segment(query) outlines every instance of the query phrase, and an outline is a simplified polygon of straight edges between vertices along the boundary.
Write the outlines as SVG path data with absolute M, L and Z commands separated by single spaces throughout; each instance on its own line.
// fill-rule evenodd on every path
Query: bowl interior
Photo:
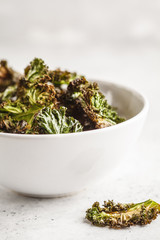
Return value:
M 112 105 L 113 107 L 117 108 L 117 110 L 120 115 L 121 116 L 127 118 L 125 119 L 129 119 L 135 116 L 139 113 L 140 113 L 143 108 L 144 108 L 145 102 L 144 98 L 138 93 L 135 91 L 117 84 L 107 82 L 99 81 L 98 82 L 101 90 L 106 97 L 108 101 L 108 103 Z

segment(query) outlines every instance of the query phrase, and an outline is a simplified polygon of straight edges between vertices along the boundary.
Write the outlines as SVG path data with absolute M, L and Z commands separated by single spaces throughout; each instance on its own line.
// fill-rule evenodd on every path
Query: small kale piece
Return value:
M 59 69 L 53 70 L 55 71 L 50 71 L 49 74 L 51 78 L 51 82 L 53 83 L 55 87 L 57 87 L 61 88 L 62 85 L 67 85 L 72 81 L 78 77 L 76 73 L 74 72 L 72 73 L 68 71 L 63 71 L 58 68 Z
M 5 115 L 2 120 L 1 118 L 1 113 L 0 116 L 0 132 L 17 133 L 25 134 L 26 133 L 30 130 L 30 127 L 26 121 L 24 120 L 19 121 L 15 120 L 10 116 L 6 115 Z
M 22 103 L 20 102 L 22 101 L 17 100 L 13 102 L 9 100 L 9 101 L 0 104 L 0 127 L 1 131 L 7 132 L 18 133 L 28 133 L 23 130 L 26 130 L 31 129 L 33 121 L 35 116 L 42 108 L 42 107 L 35 105 L 29 107 Z M 19 131 L 22 129 L 22 132 Z M 25 128 L 21 128 L 24 127 L 25 125 Z
M 5 101 L 14 99 L 14 98 L 16 94 L 17 89 L 17 85 L 10 85 L 12 86 L 8 86 L 4 91 L 0 93 L 0 101 Z
M 23 76 L 21 74 L 13 70 L 12 68 L 8 67 L 8 64 L 6 60 L 1 60 L 0 63 L 0 92 L 2 92 L 9 86 L 14 85 L 17 81 L 18 83 L 19 79 Z
M 160 204 L 157 203 L 149 199 L 149 200 L 146 201 L 141 203 L 135 204 L 119 204 L 121 203 L 116 204 L 112 201 L 104 202 L 102 209 L 97 201 L 94 203 L 91 208 L 86 211 L 86 217 L 93 225 L 102 226 L 108 226 L 112 228 L 117 228 L 117 229 L 131 226 L 132 225 L 145 225 L 151 223 L 152 220 L 156 219 L 157 216 L 160 212 Z
M 42 59 L 35 58 L 25 70 L 25 78 L 21 79 L 19 83 L 17 91 L 17 95 L 18 99 L 21 99 L 21 102 L 25 103 L 27 105 L 40 105 L 44 107 L 45 107 L 52 104 L 52 105 L 56 105 L 56 93 L 55 88 L 51 82 L 51 78 L 49 76 L 48 67 L 47 67 Z
M 67 89 L 66 96 L 66 102 L 68 102 L 68 108 L 70 107 L 72 113 L 74 117 L 79 116 L 79 115 L 83 116 L 82 121 L 81 123 L 86 126 L 86 130 L 88 130 L 87 128 L 91 126 L 94 128 L 102 128 L 114 125 L 123 121 L 124 121 L 124 119 L 118 116 L 117 112 L 108 104 L 106 99 L 104 95 L 100 92 L 97 83 L 90 83 L 83 77 L 75 79 L 76 80 L 71 81 Z
M 22 100 L 20 101 L 24 103 L 27 105 L 36 105 L 45 107 L 46 106 L 52 105 L 56 106 L 57 102 L 56 97 L 56 92 L 54 86 L 47 83 L 43 83 L 39 82 L 41 83 L 36 83 L 31 86 L 27 85 L 19 88 L 18 91 L 18 98 Z
M 16 114 L 17 114 L 27 111 L 27 109 L 25 105 L 18 100 L 13 102 L 11 100 L 7 100 L 9 101 L 6 101 L 1 104 L 0 105 L 0 113 Z
M 72 117 L 67 117 L 66 114 L 66 109 L 65 107 L 61 107 L 57 110 L 58 109 L 52 109 L 49 107 L 42 109 L 36 118 L 36 125 L 38 125 L 42 132 L 50 134 L 57 134 L 75 132 L 79 132 L 83 129 L 81 124 L 77 120 Z
M 19 133 L 26 133 L 27 130 L 31 127 L 29 123 L 31 123 L 30 120 L 31 120 L 31 116 L 27 115 L 28 110 L 27 109 L 25 105 L 18 101 L 12 102 L 13 101 L 8 101 L 7 103 L 5 102 L 1 104 L 0 105 L 0 132 Z
M 44 78 L 48 73 L 48 68 L 45 64 L 43 60 L 39 58 L 35 58 L 31 63 L 30 61 L 30 65 L 25 68 L 25 73 L 24 71 L 25 79 L 28 81 L 32 83 L 34 83 L 39 79 Z

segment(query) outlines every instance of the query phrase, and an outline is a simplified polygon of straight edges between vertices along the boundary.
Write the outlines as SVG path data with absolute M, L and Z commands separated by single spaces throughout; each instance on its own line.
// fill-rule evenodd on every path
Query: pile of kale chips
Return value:
M 4 60 L 0 62 L 0 132 L 27 134 L 54 134 L 78 132 L 89 130 L 102 128 L 114 125 L 124 121 L 124 119 L 118 116 L 117 112 L 108 104 L 104 96 L 99 90 L 97 83 L 91 83 L 87 81 L 85 77 L 66 71 L 62 71 L 59 69 L 51 70 L 47 67 L 42 59 L 35 58 L 25 69 L 23 75 L 12 70 Z

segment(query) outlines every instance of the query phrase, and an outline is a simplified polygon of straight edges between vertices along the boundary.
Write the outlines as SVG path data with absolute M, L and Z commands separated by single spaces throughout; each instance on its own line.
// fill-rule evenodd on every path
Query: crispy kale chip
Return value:
M 72 81 L 78 77 L 78 75 L 74 72 L 72 73 L 68 71 L 63 71 L 58 68 L 59 69 L 53 70 L 55 71 L 50 71 L 49 74 L 51 78 L 51 80 L 55 87 L 57 87 L 61 88 L 62 85 L 67 85 Z
M 3 121 L 0 121 L 0 132 L 4 132 L 5 129 L 5 132 L 12 133 L 19 133 L 23 134 L 28 133 L 26 132 L 30 129 L 29 126 L 28 126 L 26 121 L 17 121 L 13 120 L 10 116 L 9 118 L 4 118 Z
M 2 92 L 9 86 L 14 85 L 17 81 L 18 83 L 19 79 L 23 76 L 21 74 L 15 71 L 9 67 L 8 68 L 8 64 L 7 61 L 3 60 L 1 61 L 0 62 L 0 92 Z M 0 97 L 1 99 L 1 95 Z
M 15 85 L 11 85 L 7 87 L 4 91 L 0 93 L 0 101 L 4 101 L 11 100 L 13 99 L 14 101 L 14 96 L 16 95 L 17 87 L 16 83 Z
M 90 83 L 83 77 L 74 80 L 69 84 L 66 95 L 66 102 L 68 102 L 68 106 L 70 106 L 72 114 L 79 119 L 79 116 L 83 116 L 82 120 L 81 120 L 83 125 L 85 125 L 87 131 L 88 127 L 92 126 L 92 128 L 102 128 L 106 127 L 111 126 L 124 121 L 124 119 L 118 116 L 117 112 L 108 104 L 106 99 L 104 95 L 100 92 L 97 83 Z
M 86 211 L 86 218 L 94 225 L 100 226 L 105 227 L 103 226 L 108 226 L 112 228 L 117 228 L 117 229 L 131 226 L 132 225 L 145 225 L 151 223 L 152 220 L 156 219 L 157 216 L 160 212 L 160 204 L 157 203 L 149 199 L 149 200 L 146 201 L 141 203 L 133 204 L 119 204 L 121 203 L 116 204 L 112 201 L 104 202 L 104 203 L 103 207 L 100 207 L 99 202 L 95 202 L 92 207 Z
M 29 106 L 30 105 L 46 106 L 51 105 L 51 104 L 55 105 L 57 104 L 56 99 L 56 94 L 54 86 L 47 83 L 43 83 L 39 82 L 34 84 L 31 86 L 27 84 L 28 83 L 22 81 L 21 86 L 18 88 L 17 93 L 18 99 L 21 99 L 21 103 L 22 102 Z
M 28 81 L 33 83 L 40 79 L 46 78 L 45 77 L 48 73 L 48 68 L 45 64 L 43 60 L 38 58 L 35 58 L 31 63 L 30 61 L 30 65 L 26 67 L 24 72 L 25 76 L 25 79 Z
M 35 116 L 42 108 L 36 105 L 35 105 L 28 107 L 24 104 L 19 101 L 15 101 L 15 102 L 8 101 L 7 103 L 4 103 L 4 105 L 1 104 L 0 113 L 0 127 L 1 131 L 5 132 L 18 133 L 28 133 L 28 130 L 30 130 L 32 126 Z M 25 129 L 23 129 L 24 125 L 25 127 Z
M 55 88 L 51 82 L 50 83 L 51 79 L 49 76 L 48 67 L 47 67 L 42 59 L 35 58 L 25 70 L 25 78 L 21 79 L 18 86 L 17 93 L 17 97 L 22 100 L 20 101 L 28 105 L 36 105 L 45 107 L 51 105 L 56 105 L 56 93 Z
M 36 118 L 36 126 L 41 129 L 39 130 L 44 133 L 53 134 L 67 133 L 76 132 L 81 132 L 83 128 L 81 124 L 77 120 L 72 117 L 67 117 L 66 114 L 66 109 L 65 107 L 61 107 L 57 110 L 58 109 L 52 109 L 49 107 L 42 109 L 39 113 Z

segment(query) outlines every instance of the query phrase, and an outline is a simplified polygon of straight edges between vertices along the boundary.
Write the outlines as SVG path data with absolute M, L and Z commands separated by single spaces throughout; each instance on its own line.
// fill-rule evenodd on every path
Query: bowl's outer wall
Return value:
M 121 161 L 134 142 L 136 141 L 142 127 L 144 118 L 142 118 L 137 121 L 134 121 L 127 125 L 124 125 L 111 131 L 97 132 L 96 131 L 86 135 L 79 135 L 70 136 L 70 138 L 45 139 L 31 138 L 33 139 L 19 138 L 15 139 L 8 137 L 4 137 L 0 136 L 1 155 L 0 160 L 0 182 L 7 187 L 16 191 L 30 194 L 47 195 L 68 193 L 77 191 L 83 188 L 87 184 L 95 182 L 99 178 L 103 177 L 115 166 L 117 161 Z
M 79 191 L 87 185 L 95 182 L 103 177 L 119 162 L 123 159 L 130 148 L 137 139 L 142 128 L 146 115 L 146 111 L 136 117 L 130 120 L 117 126 L 113 126 L 108 129 L 90 131 L 83 133 L 56 137 L 48 136 L 33 137 L 35 136 L 25 137 L 21 137 L 17 136 L 13 137 L 7 134 L 3 135 L 0 134 L 0 183 L 5 186 L 15 191 L 31 195 L 43 196 L 60 195 Z

